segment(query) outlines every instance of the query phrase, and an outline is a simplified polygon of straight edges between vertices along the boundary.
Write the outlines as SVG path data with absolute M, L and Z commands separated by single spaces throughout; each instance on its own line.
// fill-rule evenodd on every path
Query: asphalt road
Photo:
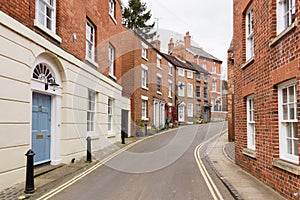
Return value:
M 225 123 L 214 123 L 210 124 L 182 127 L 177 130 L 172 130 L 166 133 L 157 135 L 142 141 L 118 155 L 71 185 L 50 198 L 56 200 L 82 199 L 109 200 L 171 200 L 195 200 L 201 199 L 205 200 L 214 199 L 205 180 L 200 171 L 194 155 L 194 151 L 197 145 L 204 143 L 215 136 L 220 134 L 222 130 L 227 128 Z M 228 191 L 211 170 L 204 159 L 202 159 L 212 179 L 220 193 L 223 199 L 233 199 Z M 205 157 L 205 151 L 210 151 L 204 147 L 201 151 L 201 157 Z

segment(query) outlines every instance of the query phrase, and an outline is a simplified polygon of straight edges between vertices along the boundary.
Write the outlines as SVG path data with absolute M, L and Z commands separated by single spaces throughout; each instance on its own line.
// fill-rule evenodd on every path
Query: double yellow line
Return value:
M 103 165 L 110 160 L 118 155 L 123 152 L 140 142 L 144 140 L 145 139 L 143 139 L 134 142 L 126 146 L 105 158 L 85 171 L 68 181 L 56 188 L 45 194 L 37 199 L 38 200 L 47 200 L 49 199 L 63 190 L 70 186 L 76 182 L 89 174 L 94 171 L 98 168 Z
M 201 148 L 207 143 L 219 135 L 216 135 L 216 136 L 210 139 L 204 143 L 202 143 L 197 146 L 194 151 L 194 156 L 198 165 L 200 171 L 207 185 L 210 192 L 213 197 L 214 200 L 224 200 L 220 192 L 213 181 L 206 169 L 201 159 L 200 154 Z

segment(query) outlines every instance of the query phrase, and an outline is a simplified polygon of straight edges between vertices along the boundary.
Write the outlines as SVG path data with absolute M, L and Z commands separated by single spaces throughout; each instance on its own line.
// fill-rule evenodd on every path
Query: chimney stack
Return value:
M 187 34 L 184 36 L 184 43 L 186 48 L 190 48 L 191 46 L 191 36 L 189 35 L 189 31 L 185 33 Z
M 173 38 L 171 38 L 169 43 L 168 46 L 168 54 L 170 54 L 173 50 L 175 45 L 174 44 Z
M 154 47 L 160 51 L 160 43 L 161 45 L 160 40 L 156 39 L 150 43 L 154 46 Z

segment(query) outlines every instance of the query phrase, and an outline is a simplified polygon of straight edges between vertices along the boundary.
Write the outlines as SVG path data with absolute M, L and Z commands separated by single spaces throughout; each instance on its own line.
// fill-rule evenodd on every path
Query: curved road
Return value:
M 89 199 L 117 200 L 175 200 L 192 200 L 227 199 L 233 199 L 228 191 L 207 165 L 206 167 L 221 196 L 217 198 L 212 195 L 210 187 L 199 169 L 199 164 L 194 156 L 194 151 L 199 144 L 203 144 L 210 140 L 213 142 L 220 133 L 228 127 L 225 122 L 183 127 L 176 130 L 171 130 L 165 133 L 156 135 L 140 142 L 123 152 L 119 154 L 104 164 L 66 188 L 52 196 L 48 199 L 61 200 L 82 199 L 91 200 Z M 200 150 L 201 157 L 205 157 L 205 152 L 210 149 Z M 205 158 L 201 160 L 205 164 Z

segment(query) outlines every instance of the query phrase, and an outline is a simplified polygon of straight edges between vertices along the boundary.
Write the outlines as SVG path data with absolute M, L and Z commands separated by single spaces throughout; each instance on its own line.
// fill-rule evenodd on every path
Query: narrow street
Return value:
M 157 135 L 141 142 L 120 154 L 82 178 L 64 189 L 54 193 L 49 192 L 47 197 L 42 198 L 59 200 L 74 199 L 139 199 L 147 200 L 162 199 L 176 199 L 180 200 L 185 199 L 216 199 L 212 195 L 208 186 L 200 171 L 194 156 L 194 151 L 198 144 L 204 143 L 218 135 L 227 128 L 225 123 L 213 123 L 210 124 L 182 127 L 177 130 L 171 130 L 166 133 Z M 228 191 L 207 165 L 206 168 L 223 199 L 233 199 Z M 205 153 L 202 150 L 201 155 Z

